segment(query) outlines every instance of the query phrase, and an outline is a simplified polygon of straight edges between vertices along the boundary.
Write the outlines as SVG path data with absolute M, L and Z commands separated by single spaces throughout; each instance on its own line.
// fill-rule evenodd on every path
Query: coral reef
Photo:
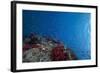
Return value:
M 72 50 L 64 46 L 62 42 L 54 39 L 53 38 L 45 37 L 38 35 L 34 34 L 30 34 L 28 37 L 24 37 L 23 42 L 23 62 L 40 62 L 55 61 L 62 61 L 73 60 L 77 60 L 77 59 L 76 55 L 72 52 Z

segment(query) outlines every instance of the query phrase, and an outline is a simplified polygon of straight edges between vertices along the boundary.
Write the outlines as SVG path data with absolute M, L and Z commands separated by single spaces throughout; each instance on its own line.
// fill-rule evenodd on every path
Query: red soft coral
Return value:
M 58 46 L 54 48 L 53 49 L 51 55 L 52 60 L 55 61 L 61 61 L 66 59 L 65 52 L 64 54 L 64 49 L 62 47 Z
M 29 44 L 24 44 L 23 47 L 23 51 L 27 51 L 25 50 L 31 49 L 31 45 Z

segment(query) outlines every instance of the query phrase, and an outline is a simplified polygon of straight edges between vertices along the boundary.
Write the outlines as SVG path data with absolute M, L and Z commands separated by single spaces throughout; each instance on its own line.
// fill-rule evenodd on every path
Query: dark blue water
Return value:
M 91 31 L 90 26 L 91 23 L 90 22 L 91 14 L 89 13 L 80 13 L 76 12 L 78 13 L 72 12 L 62 12 L 40 11 L 24 10 L 23 11 L 23 36 L 27 36 L 28 35 L 32 32 L 33 32 L 40 35 L 45 36 L 49 36 L 57 39 L 63 42 L 64 45 L 72 49 L 76 55 L 77 55 L 78 59 L 89 59 L 91 58 L 90 54 L 91 52 L 90 47 L 91 49 L 90 44 L 90 29 Z

